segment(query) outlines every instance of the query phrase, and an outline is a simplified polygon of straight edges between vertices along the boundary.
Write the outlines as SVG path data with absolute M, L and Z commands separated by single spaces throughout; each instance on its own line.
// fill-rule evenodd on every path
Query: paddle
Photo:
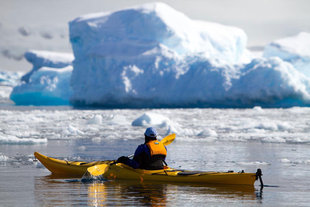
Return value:
M 114 161 L 109 164 L 101 164 L 92 166 L 87 168 L 87 172 L 91 175 L 94 176 L 98 176 L 103 174 L 107 171 L 109 166 L 117 161 Z M 172 134 L 171 134 L 162 139 L 160 142 L 161 143 L 166 146 L 172 143 L 174 140 L 176 136 L 176 134 L 174 133 Z M 131 155 L 127 157 L 131 157 L 134 155 Z

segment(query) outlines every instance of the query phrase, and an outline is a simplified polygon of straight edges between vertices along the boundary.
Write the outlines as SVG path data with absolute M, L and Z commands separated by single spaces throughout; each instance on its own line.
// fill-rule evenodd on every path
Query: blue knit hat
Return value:
M 148 128 L 147 128 L 144 134 L 145 136 L 155 138 L 157 137 L 157 132 L 155 128 L 151 127 L 150 127 Z

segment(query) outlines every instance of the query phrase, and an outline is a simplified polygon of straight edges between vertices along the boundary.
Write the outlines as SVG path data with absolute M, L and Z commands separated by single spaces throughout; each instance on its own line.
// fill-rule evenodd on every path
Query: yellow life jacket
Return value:
M 152 140 L 148 142 L 147 141 L 147 145 L 150 151 L 151 156 L 158 155 L 162 155 L 166 156 L 167 155 L 167 151 L 165 147 L 162 143 L 157 140 Z

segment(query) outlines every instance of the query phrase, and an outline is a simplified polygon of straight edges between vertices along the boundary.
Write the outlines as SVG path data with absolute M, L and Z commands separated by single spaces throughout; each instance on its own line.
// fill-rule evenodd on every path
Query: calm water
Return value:
M 110 181 L 93 183 L 82 183 L 79 179 L 51 177 L 49 172 L 33 159 L 32 152 L 38 151 L 48 155 L 52 155 L 62 158 L 74 158 L 79 157 L 84 160 L 92 160 L 93 157 L 105 159 L 111 159 L 123 154 L 130 154 L 135 145 L 139 144 L 138 140 L 126 141 L 112 141 L 95 145 L 86 140 L 60 141 L 51 141 L 43 145 L 20 146 L 16 145 L 0 145 L 0 151 L 5 154 L 9 154 L 12 160 L 5 162 L 1 162 L 0 171 L 1 184 L 0 189 L 0 206 L 206 206 L 304 206 L 310 206 L 310 181 L 309 177 L 310 171 L 309 165 L 294 163 L 282 163 L 278 161 L 284 154 L 289 159 L 297 158 L 309 150 L 309 146 L 298 145 L 222 142 L 204 144 L 192 142 L 175 142 L 168 146 L 169 153 L 168 162 L 172 167 L 196 170 L 229 170 L 253 172 L 259 167 L 263 170 L 263 179 L 266 186 L 261 192 L 258 183 L 253 187 L 243 188 L 239 186 L 214 186 L 153 183 L 139 183 Z M 81 144 L 88 147 L 91 153 L 86 150 L 82 153 L 74 150 Z M 128 148 L 120 147 L 121 151 L 116 152 L 115 147 L 128 144 Z M 253 160 L 263 160 L 269 164 L 249 162 Z
M 310 161 L 309 152 L 310 108 L 276 109 L 262 109 L 258 108 L 243 110 L 195 109 L 155 110 L 151 111 L 169 118 L 161 124 L 158 130 L 164 136 L 166 132 L 174 128 L 178 131 L 176 140 L 168 146 L 168 154 L 167 161 L 170 167 L 189 170 L 218 171 L 235 171 L 256 172 L 257 167 L 262 169 L 265 186 L 261 192 L 258 182 L 253 188 L 246 188 L 238 186 L 216 186 L 155 183 L 139 183 L 110 181 L 93 183 L 84 183 L 79 179 L 51 177 L 49 172 L 38 161 L 34 160 L 33 152 L 37 151 L 43 154 L 61 159 L 90 161 L 114 159 L 123 155 L 129 155 L 133 153 L 138 144 L 143 142 L 142 136 L 145 126 L 131 126 L 132 121 L 148 110 L 73 110 L 66 108 L 12 108 L 0 109 L 0 206 L 229 206 L 310 206 Z

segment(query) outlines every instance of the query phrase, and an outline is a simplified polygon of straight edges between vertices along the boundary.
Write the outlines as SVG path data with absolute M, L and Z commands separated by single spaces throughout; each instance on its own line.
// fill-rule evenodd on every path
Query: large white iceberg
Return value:
M 208 22 L 194 21 L 165 4 L 161 3 L 152 3 L 111 13 L 94 14 L 78 18 L 70 22 L 70 38 L 75 58 L 73 63 L 74 67 L 71 81 L 73 89 L 73 95 L 71 99 L 74 104 L 89 104 L 105 106 L 157 106 L 174 104 L 169 100 L 174 99 L 171 87 L 177 84 L 179 78 L 190 71 L 190 67 L 195 67 L 195 60 L 205 59 L 217 65 L 227 63 L 231 64 L 244 61 L 248 54 L 246 47 L 247 38 L 243 30 L 234 27 L 230 27 Z M 177 103 L 178 106 L 185 103 Z M 194 63 L 189 66 L 189 62 Z
M 279 57 L 284 60 L 291 63 L 298 70 L 307 76 L 310 77 L 310 33 L 302 32 L 298 34 L 298 35 L 277 40 L 274 41 L 267 45 L 264 50 L 263 56 L 266 57 Z
M 48 55 L 44 53 L 36 52 L 28 53 L 28 61 L 32 62 L 34 66 L 32 71 L 23 78 L 24 82 L 13 90 L 10 98 L 18 104 L 52 105 L 59 104 L 88 105 L 104 107 L 240 107 L 253 107 L 258 105 L 269 107 L 310 106 L 310 80 L 294 61 L 290 61 L 281 56 L 282 50 L 273 50 L 275 54 L 269 55 L 265 52 L 265 58 L 259 58 L 251 59 L 251 55 L 246 48 L 247 37 L 241 29 L 226 26 L 214 23 L 191 20 L 183 14 L 162 3 L 153 3 L 113 12 L 89 15 L 77 18 L 69 23 L 70 31 L 70 38 L 74 55 Z M 305 60 L 307 50 L 303 47 L 301 56 Z M 299 37 L 297 41 L 289 41 L 299 46 Z M 73 59 L 73 71 L 70 65 Z

